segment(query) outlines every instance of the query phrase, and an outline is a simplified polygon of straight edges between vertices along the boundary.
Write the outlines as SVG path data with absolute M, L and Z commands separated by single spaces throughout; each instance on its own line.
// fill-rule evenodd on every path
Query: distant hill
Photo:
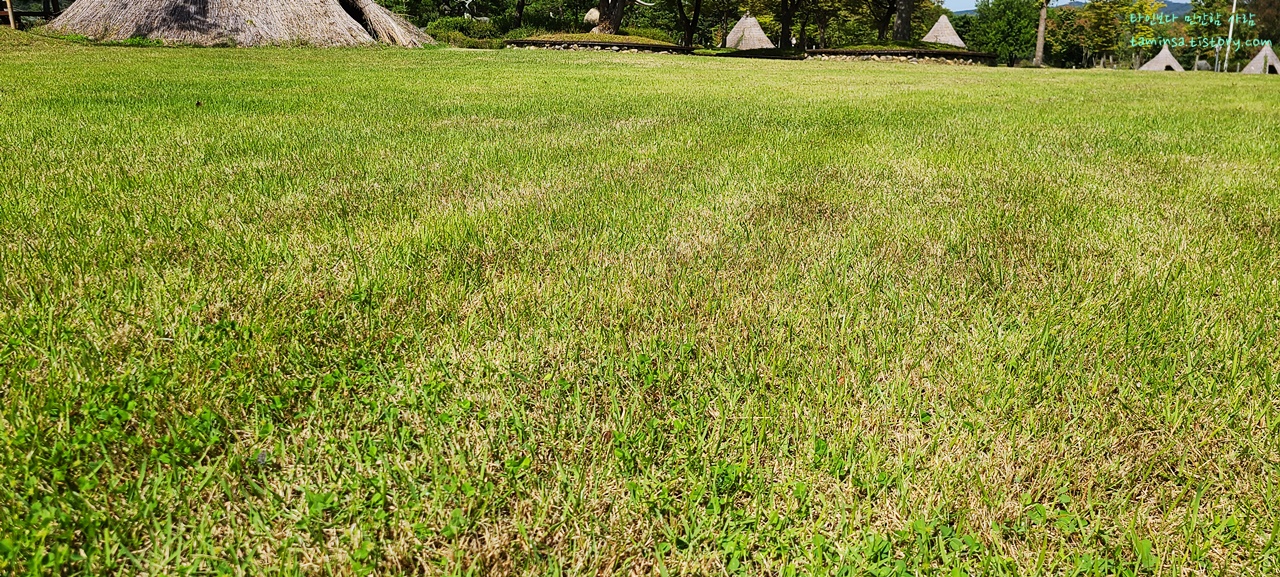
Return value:
M 1162 13 L 1171 14 L 1177 16 L 1181 16 L 1190 13 L 1193 6 L 1189 3 L 1165 2 L 1166 6 L 1159 11 Z M 1052 6 L 1056 8 L 1068 7 L 1075 8 L 1082 8 L 1086 3 L 1084 2 L 1075 1 L 1065 4 Z M 955 11 L 955 15 L 969 15 L 976 14 L 976 10 Z

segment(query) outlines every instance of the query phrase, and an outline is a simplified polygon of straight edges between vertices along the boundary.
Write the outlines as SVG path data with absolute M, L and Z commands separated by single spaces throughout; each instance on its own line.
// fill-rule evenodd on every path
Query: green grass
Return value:
M 0 48 L 41 47 L 64 45 L 70 42 L 89 41 L 85 37 L 66 38 L 60 38 L 40 33 L 16 31 L 6 27 L 0 27 Z
M 260 573 L 697 574 L 1094 575 L 1274 574 L 1280 570 L 1280 245 L 1280 85 L 1274 77 L 944 67 L 542 51 L 215 49 L 5 45 L 0 151 L 0 574 Z
M 527 40 L 545 40 L 571 43 L 576 42 L 592 42 L 662 46 L 675 46 L 675 44 L 656 39 L 640 36 L 617 34 L 579 33 L 553 33 L 528 37 Z

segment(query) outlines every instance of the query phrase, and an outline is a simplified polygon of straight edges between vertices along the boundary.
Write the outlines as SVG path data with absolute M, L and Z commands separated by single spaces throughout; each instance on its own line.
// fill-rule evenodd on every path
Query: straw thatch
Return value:
M 923 42 L 928 42 L 949 45 L 963 48 L 967 48 L 966 44 L 959 36 L 947 17 L 944 13 L 926 35 L 922 39 Z
M 96 40 L 120 40 L 139 37 L 159 40 L 169 44 L 258 46 L 265 45 L 300 44 L 323 46 L 350 46 L 378 42 L 415 48 L 434 41 L 425 33 L 371 0 L 79 0 L 47 26 L 55 32 L 83 35 Z
M 771 49 L 775 47 L 761 28 L 757 19 L 753 17 L 748 13 L 742 17 L 730 32 L 726 39 L 726 47 L 740 50 Z
M 1139 70 L 1146 71 L 1171 71 L 1182 72 L 1185 70 L 1172 54 L 1166 44 L 1157 56 L 1140 67 Z
M 1280 74 L 1280 60 L 1270 45 L 1264 45 L 1261 51 L 1241 71 L 1241 73 L 1248 74 Z

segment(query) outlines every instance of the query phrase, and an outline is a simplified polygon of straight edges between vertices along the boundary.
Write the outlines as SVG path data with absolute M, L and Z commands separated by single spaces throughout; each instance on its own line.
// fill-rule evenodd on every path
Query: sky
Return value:
M 975 9 L 977 0 L 943 0 L 943 6 L 954 12 L 958 12 Z
M 959 12 L 976 9 L 977 0 L 943 0 L 942 5 L 953 12 Z M 1070 0 L 1050 0 L 1050 6 L 1059 6 L 1064 5 Z M 1191 0 L 1184 0 L 1189 2 Z

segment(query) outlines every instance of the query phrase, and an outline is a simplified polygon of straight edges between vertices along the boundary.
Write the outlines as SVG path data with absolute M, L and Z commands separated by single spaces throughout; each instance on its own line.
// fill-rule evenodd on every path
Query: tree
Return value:
M 600 0 L 596 8 L 599 16 L 595 26 L 590 32 L 604 34 L 616 34 L 621 30 L 622 22 L 626 9 L 634 4 L 636 0 Z
M 1128 0 L 1092 0 L 1081 9 L 1082 22 L 1086 31 L 1086 46 L 1092 59 L 1100 65 L 1104 65 L 1109 57 L 1113 61 L 1120 44 L 1122 30 L 1121 19 L 1129 8 Z
M 1088 32 L 1082 22 L 1081 10 L 1069 6 L 1050 10 L 1046 25 L 1046 45 L 1047 51 L 1046 60 L 1057 66 L 1065 66 L 1086 65 L 1089 54 L 1087 47 Z
M 977 6 L 973 34 L 976 47 L 987 52 L 995 53 L 999 60 L 1012 66 L 1020 59 L 1031 57 L 1034 51 L 1035 46 L 1039 4 L 1042 0 L 980 0 Z
M 960 37 L 968 42 L 977 37 L 974 35 L 976 28 L 974 27 L 975 15 L 971 14 L 960 14 L 950 17 L 952 25 Z
M 1280 0 L 1253 0 L 1247 7 L 1256 14 L 1256 18 L 1258 30 L 1258 37 L 1280 43 Z
M 523 15 L 526 4 L 526 0 L 517 0 L 514 12 L 514 28 L 519 28 L 523 26 Z
M 1129 12 L 1129 32 L 1131 40 L 1130 45 L 1135 47 L 1133 55 L 1135 69 L 1141 66 L 1140 60 L 1146 57 L 1146 47 L 1156 38 L 1155 21 L 1158 14 L 1165 4 L 1156 0 L 1133 0 Z
M 698 29 L 700 16 L 702 12 L 703 0 L 692 0 L 691 6 L 686 8 L 685 0 L 668 0 L 667 5 L 673 7 L 677 21 L 681 28 L 682 36 L 681 45 L 691 47 L 694 45 L 694 39 Z
M 1187 28 L 1188 34 L 1192 39 L 1197 41 L 1193 46 L 1192 50 L 1197 60 L 1202 56 L 1214 54 L 1215 70 L 1219 66 L 1217 60 L 1219 47 L 1209 43 L 1200 42 L 1201 39 L 1211 39 L 1227 36 L 1228 20 L 1231 7 L 1230 0 L 1191 0 L 1192 9 L 1185 19 L 1188 23 Z
M 862 0 L 857 6 L 856 11 L 869 21 L 877 33 L 877 41 L 886 41 L 889 37 L 889 29 L 896 11 L 896 0 Z
M 896 0 L 895 5 L 895 21 L 893 39 L 899 42 L 908 42 L 912 40 L 911 15 L 915 4 L 914 0 Z
M 1044 65 L 1044 52 L 1046 32 L 1047 10 L 1048 10 L 1049 0 L 1042 0 L 1040 3 L 1040 10 L 1035 51 L 1035 55 L 1033 61 L 1034 66 L 1039 67 Z
M 777 47 L 787 49 L 793 47 L 792 38 L 792 27 L 796 13 L 801 8 L 802 0 L 780 0 L 780 9 L 777 14 L 778 21 L 781 27 L 780 40 Z
M 809 0 L 805 7 L 805 23 L 811 22 L 815 28 L 817 33 L 816 45 L 821 48 L 828 48 L 828 31 L 832 21 L 840 17 L 846 3 L 842 0 Z M 802 29 L 802 36 L 807 37 L 807 25 Z M 805 44 L 804 48 L 809 48 Z
M 685 0 L 669 0 L 671 3 L 676 5 L 676 22 L 680 23 L 681 32 L 685 32 L 680 45 L 689 46 L 694 45 L 694 37 L 698 31 L 698 20 L 703 12 L 703 0 L 695 0 L 689 10 L 685 10 Z

